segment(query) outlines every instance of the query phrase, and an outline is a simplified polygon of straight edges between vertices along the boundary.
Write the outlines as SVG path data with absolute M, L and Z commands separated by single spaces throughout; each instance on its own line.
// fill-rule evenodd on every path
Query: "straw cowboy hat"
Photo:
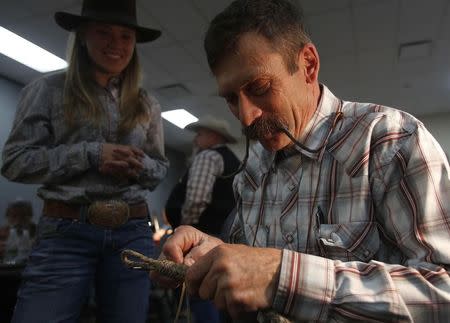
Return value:
M 185 128 L 190 130 L 195 131 L 200 128 L 205 128 L 213 131 L 218 133 L 224 137 L 228 143 L 236 143 L 236 139 L 234 137 L 231 133 L 228 123 L 226 121 L 217 119 L 211 116 L 205 116 L 207 117 L 200 118 L 199 121 L 189 124 Z
M 155 40 L 161 35 L 161 31 L 154 29 L 146 28 L 138 25 L 136 15 L 136 4 L 135 0 L 83 0 L 81 15 L 77 15 L 64 12 L 56 12 L 54 16 L 56 23 L 65 30 L 74 31 L 82 22 L 89 21 L 95 21 L 123 25 L 132 28 L 136 30 L 136 42 L 149 42 Z

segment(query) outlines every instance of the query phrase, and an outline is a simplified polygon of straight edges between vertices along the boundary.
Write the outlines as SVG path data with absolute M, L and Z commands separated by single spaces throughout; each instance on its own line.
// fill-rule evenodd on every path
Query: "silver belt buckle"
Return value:
M 121 200 L 109 200 L 105 201 L 96 201 L 91 204 L 88 209 L 87 214 L 88 221 L 92 224 L 111 229 L 117 228 L 128 221 L 130 212 L 129 205 L 125 202 Z

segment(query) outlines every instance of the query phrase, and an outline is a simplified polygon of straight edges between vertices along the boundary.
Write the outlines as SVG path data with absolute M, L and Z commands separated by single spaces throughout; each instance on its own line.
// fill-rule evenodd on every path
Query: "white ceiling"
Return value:
M 398 107 L 418 116 L 429 114 L 450 112 L 450 0 L 301 0 L 306 16 L 308 29 L 318 48 L 321 59 L 321 81 L 328 85 L 336 95 L 349 100 L 368 101 Z M 212 114 L 229 120 L 236 135 L 240 134 L 239 124 L 229 113 L 223 100 L 216 96 L 215 82 L 209 71 L 203 50 L 202 41 L 208 22 L 231 1 L 227 0 L 138 0 L 138 19 L 141 25 L 162 29 L 163 36 L 155 42 L 139 45 L 140 55 L 144 69 L 144 86 L 160 100 L 163 111 L 183 107 L 198 116 Z M 57 27 L 53 20 L 53 12 L 61 10 L 79 14 L 81 7 L 81 0 L 1 0 L 0 25 L 17 33 L 61 57 L 65 56 L 67 32 Z M 0 75 L 23 84 L 27 83 L 41 74 L 0 55 Z M 180 151 L 189 152 L 192 134 L 163 121 L 167 146 Z M 399 45 L 418 41 L 432 41 L 429 56 L 413 59 L 399 60 Z M 186 93 L 175 91 L 173 95 L 162 89 L 177 83 L 188 89 Z

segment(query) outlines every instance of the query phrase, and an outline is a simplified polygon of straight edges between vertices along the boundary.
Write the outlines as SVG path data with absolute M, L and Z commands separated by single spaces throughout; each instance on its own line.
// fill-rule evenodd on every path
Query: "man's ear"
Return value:
M 298 67 L 304 71 L 305 77 L 307 83 L 315 83 L 318 79 L 318 75 L 320 66 L 320 62 L 319 55 L 315 46 L 311 43 L 307 43 L 300 51 L 298 57 Z

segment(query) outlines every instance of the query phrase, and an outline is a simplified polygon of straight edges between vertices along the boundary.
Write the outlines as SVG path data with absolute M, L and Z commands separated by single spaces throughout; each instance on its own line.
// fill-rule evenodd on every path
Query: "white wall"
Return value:
M 42 208 L 42 202 L 36 195 L 36 190 L 40 186 L 36 185 L 22 184 L 10 182 L 0 175 L 0 226 L 6 222 L 4 215 L 5 210 L 9 202 L 18 198 L 25 199 L 32 201 L 34 212 L 34 221 L 37 222 Z M 2 150 L 11 129 L 19 94 L 22 86 L 7 80 L 0 77 L 0 149 Z M 171 163 L 168 175 L 152 194 L 151 207 L 152 214 L 161 214 L 170 190 L 182 174 L 185 168 L 185 155 L 166 148 L 166 153 Z M 0 159 L 0 168 L 3 162 Z

